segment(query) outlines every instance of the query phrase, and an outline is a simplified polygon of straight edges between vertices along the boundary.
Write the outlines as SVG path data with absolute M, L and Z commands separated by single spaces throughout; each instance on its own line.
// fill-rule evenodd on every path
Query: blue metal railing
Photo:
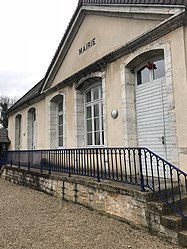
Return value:
M 149 189 L 155 193 L 160 199 L 166 203 L 169 208 L 174 210 L 187 220 L 187 215 L 184 210 L 187 199 L 182 193 L 186 195 L 187 189 L 187 174 L 146 148 L 82 148 L 80 149 L 67 149 L 45 150 L 34 150 L 9 151 L 4 154 L 3 163 L 7 165 L 27 168 L 29 170 L 34 169 L 38 169 L 42 172 L 47 170 L 48 173 L 55 172 L 67 173 L 69 176 L 74 175 L 79 175 L 97 178 L 98 183 L 102 178 L 103 179 L 125 183 L 140 186 L 141 191 L 145 191 Z

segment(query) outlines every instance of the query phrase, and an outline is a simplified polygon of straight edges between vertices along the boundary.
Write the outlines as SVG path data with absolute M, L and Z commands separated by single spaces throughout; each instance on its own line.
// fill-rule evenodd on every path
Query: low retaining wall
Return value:
M 90 208 L 119 218 L 127 221 L 133 225 L 147 227 L 148 225 L 146 217 L 146 200 L 150 197 L 149 194 L 141 192 L 134 187 L 134 189 L 122 184 L 118 184 L 107 182 L 98 182 L 94 179 L 86 177 L 69 177 L 62 174 L 58 175 L 51 175 L 43 173 L 26 171 L 26 170 L 10 167 L 5 166 L 2 173 L 2 177 L 14 183 L 36 189 L 37 190 L 42 191 L 53 196 L 69 201 L 83 205 Z
M 106 181 L 102 182 L 98 182 L 94 179 L 86 177 L 80 177 L 76 176 L 69 177 L 62 174 L 51 175 L 43 173 L 36 172 L 5 166 L 2 170 L 1 177 L 14 183 L 32 188 L 62 199 L 68 201 L 83 205 L 91 209 L 97 210 L 100 212 L 119 219 L 126 222 L 135 227 L 149 229 L 149 230 L 167 238 L 172 242 L 176 244 L 178 243 L 177 233 L 169 229 L 162 226 L 160 222 L 160 212 L 157 213 L 149 208 L 150 202 L 154 196 L 151 192 L 143 192 L 139 191 L 137 186 L 124 185 L 125 184 Z

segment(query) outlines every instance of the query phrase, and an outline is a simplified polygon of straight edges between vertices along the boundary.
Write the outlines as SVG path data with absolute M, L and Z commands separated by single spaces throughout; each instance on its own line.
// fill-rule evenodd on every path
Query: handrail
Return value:
M 180 214 L 183 218 L 187 219 L 187 215 L 184 211 L 187 200 L 187 196 L 182 197 L 184 192 L 185 196 L 187 192 L 187 173 L 186 173 L 169 162 L 158 155 L 147 148 L 140 148 L 143 158 L 146 162 L 150 164 L 151 174 L 145 174 L 144 176 L 145 182 L 145 186 L 154 192 L 161 200 L 167 204 L 168 208 Z M 145 167 L 146 170 L 149 167 Z
M 184 211 L 185 200 L 182 193 L 183 189 L 186 194 L 187 192 L 187 174 L 178 168 L 147 148 L 139 147 L 141 148 L 134 148 L 130 147 L 128 148 L 87 148 L 65 149 L 37 150 L 29 150 L 9 151 L 5 152 L 3 159 L 3 163 L 11 166 L 26 167 L 29 171 L 33 168 L 38 169 L 42 172 L 47 170 L 48 173 L 56 172 L 67 173 L 69 176 L 74 175 L 79 175 L 97 178 L 98 183 L 102 179 L 120 182 L 140 186 L 141 191 L 145 191 L 149 189 L 155 193 L 161 200 L 167 204 L 168 208 L 173 210 L 180 214 L 183 218 L 187 219 L 187 215 Z

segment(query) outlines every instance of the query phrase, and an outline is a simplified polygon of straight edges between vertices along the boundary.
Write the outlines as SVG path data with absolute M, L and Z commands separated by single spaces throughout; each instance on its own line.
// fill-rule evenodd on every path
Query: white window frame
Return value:
M 62 100 L 58 102 L 57 103 L 57 117 L 58 115 L 57 122 L 57 139 L 58 143 L 57 143 L 59 148 L 63 148 L 64 147 L 64 98 L 62 94 L 61 96 Z M 61 115 L 63 119 L 62 124 L 59 125 L 59 118 Z M 61 102 L 62 104 L 62 109 L 63 110 L 59 111 L 59 106 Z M 62 135 L 59 134 L 59 130 L 62 125 Z M 62 142 L 63 144 L 61 145 L 60 146 L 60 141 L 59 141 L 62 136 Z
M 37 146 L 37 109 L 34 107 L 32 107 L 28 110 L 27 115 L 27 134 L 28 132 L 27 137 L 27 146 L 29 150 L 36 150 Z
M 164 78 L 165 78 L 165 74 L 164 76 L 160 78 L 154 79 L 154 74 L 153 76 L 154 72 L 153 71 L 155 70 L 151 69 L 150 70 L 148 69 L 146 70 L 149 70 L 149 81 L 147 82 L 143 82 L 145 83 L 138 84 L 138 72 L 146 63 L 147 65 L 148 60 L 150 63 L 154 63 L 156 61 L 163 60 L 165 64 L 165 60 L 163 56 L 156 56 L 158 57 L 154 57 L 149 60 L 149 59 L 145 61 L 140 65 L 136 68 L 135 72 L 136 78 L 135 76 L 136 82 L 136 88 L 138 85 L 150 83 L 155 81 L 160 80 Z
M 96 84 L 98 85 L 94 85 L 85 91 L 84 98 L 84 104 L 85 122 L 85 138 L 86 146 L 89 147 L 97 147 L 104 146 L 104 130 L 103 111 L 103 95 L 102 84 Z M 99 106 L 99 117 L 98 115 L 99 121 L 99 130 L 95 131 L 94 118 L 94 106 L 98 104 Z M 92 130 L 88 132 L 87 127 L 87 108 L 90 107 L 91 107 L 91 116 L 90 120 L 92 121 Z M 95 88 L 98 87 L 99 89 L 99 98 L 95 100 L 93 98 L 93 89 Z M 97 145 L 95 139 L 95 132 L 99 132 L 100 140 L 100 144 Z M 88 133 L 91 133 L 92 135 L 92 144 L 88 144 L 88 136 L 87 138 Z M 91 91 L 91 101 L 89 102 L 86 101 L 86 97 L 89 91 Z
M 21 140 L 22 136 L 21 138 L 22 130 L 22 116 L 21 114 L 17 114 L 15 118 L 15 148 L 16 150 L 20 150 L 21 149 L 21 145 L 22 139 Z

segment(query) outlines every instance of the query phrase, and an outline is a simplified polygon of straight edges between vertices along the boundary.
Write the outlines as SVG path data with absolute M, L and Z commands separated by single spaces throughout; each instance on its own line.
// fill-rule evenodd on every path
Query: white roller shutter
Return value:
M 138 147 L 146 147 L 165 159 L 168 159 L 167 153 L 169 150 L 169 146 L 166 135 L 169 128 L 167 114 L 168 107 L 167 106 L 167 97 L 165 81 L 160 79 L 156 81 L 144 83 L 136 86 L 136 107 L 137 119 L 138 141 Z M 164 138 L 164 145 L 162 142 Z

